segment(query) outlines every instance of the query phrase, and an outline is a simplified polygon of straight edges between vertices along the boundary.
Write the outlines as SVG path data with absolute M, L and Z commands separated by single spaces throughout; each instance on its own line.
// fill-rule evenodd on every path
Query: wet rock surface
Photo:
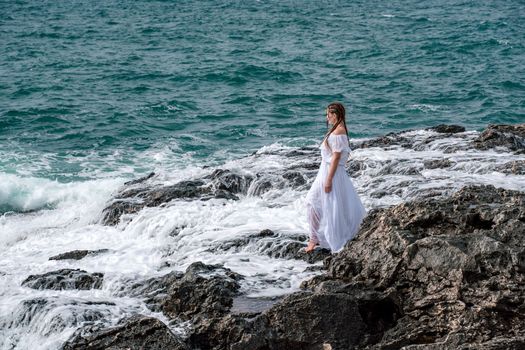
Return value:
M 525 153 L 525 122 L 524 124 L 508 125 L 489 125 L 479 136 L 473 143 L 475 148 L 484 150 L 499 147 L 504 147 L 521 154 Z
M 100 249 L 98 250 L 76 250 L 56 255 L 49 258 L 49 260 L 67 260 L 65 259 L 79 260 L 87 256 L 92 256 L 107 252 L 110 250 L 106 249 Z
M 154 311 L 161 311 L 172 319 L 189 320 L 196 316 L 203 317 L 217 317 L 226 314 L 230 309 L 233 303 L 233 298 L 238 295 L 240 286 L 238 282 L 242 276 L 220 265 L 208 265 L 201 262 L 196 262 L 187 267 L 186 272 L 172 272 L 160 277 L 151 278 L 134 284 L 120 291 L 120 295 L 131 296 L 143 296 L 148 307 Z
M 431 127 L 426 130 L 431 130 L 435 131 L 439 133 L 455 133 L 464 132 L 466 131 L 464 127 L 463 126 L 455 125 L 439 124 L 439 125 L 432 127 Z
M 148 186 L 142 187 L 136 187 L 126 188 L 117 194 L 112 203 L 103 210 L 103 217 L 102 222 L 106 225 L 115 225 L 119 222 L 120 218 L 123 214 L 130 214 L 135 213 L 145 207 L 152 207 L 161 205 L 175 199 L 193 199 L 212 191 L 204 187 L 204 181 L 182 181 L 176 184 L 168 186 L 152 187 Z M 141 180 L 140 184 L 144 184 Z
M 452 138 L 468 138 L 468 136 L 465 132 L 465 128 L 461 126 L 440 124 L 436 126 L 425 129 L 427 131 L 432 131 L 436 134 L 425 135 L 427 136 L 418 140 L 414 140 L 414 132 L 418 132 L 418 130 L 406 130 L 398 132 L 392 132 L 379 137 L 374 138 L 362 141 L 355 141 L 351 142 L 352 149 L 359 148 L 367 148 L 376 147 L 383 148 L 387 150 L 396 147 L 400 147 L 404 149 L 411 149 L 417 151 L 423 151 L 431 144 Z M 446 147 L 445 152 L 448 153 L 453 153 L 461 150 L 465 150 L 473 146 L 462 146 L 451 144 Z
M 118 325 L 104 329 L 84 329 L 80 332 L 76 332 L 62 347 L 61 350 L 97 350 L 152 349 L 190 350 L 176 335 L 171 332 L 167 326 L 158 319 L 141 315 L 135 315 L 128 318 L 122 319 Z
M 346 283 L 342 291 L 381 291 L 377 299 L 390 300 L 393 323 L 378 336 L 362 338 L 362 346 L 371 345 L 375 348 L 398 348 L 412 344 L 429 344 L 438 343 L 453 348 L 459 344 L 452 341 L 450 335 L 458 335 L 461 344 L 483 343 L 497 337 L 518 338 L 524 335 L 525 329 L 521 326 L 525 320 L 525 271 L 524 266 L 525 242 L 525 194 L 487 186 L 471 187 L 464 188 L 448 199 L 412 202 L 373 212 L 368 216 L 356 240 L 348 244 L 343 251 L 330 260 L 326 275 L 307 282 L 306 286 L 314 290 L 328 288 L 325 284 Z
M 54 290 L 75 289 L 84 290 L 101 288 L 103 280 L 103 273 L 89 273 L 83 270 L 77 269 L 61 269 L 59 270 L 53 271 L 38 275 L 30 275 L 22 282 L 22 286 L 24 286 L 35 289 L 49 289 Z
M 212 198 L 217 198 L 233 200 L 238 200 L 240 195 L 252 195 L 259 196 L 274 188 L 282 188 L 286 187 L 299 188 L 306 185 L 309 177 L 299 170 L 288 170 L 282 173 L 258 173 L 254 175 L 236 173 L 226 169 L 215 169 L 209 174 L 200 179 L 181 181 L 173 185 L 156 185 L 147 181 L 153 181 L 156 176 L 152 173 L 145 177 L 125 183 L 123 187 L 115 196 L 110 203 L 103 211 L 103 217 L 101 221 L 104 225 L 114 225 L 118 224 L 122 215 L 135 213 L 146 207 L 154 207 L 162 205 L 175 199 L 188 200 L 208 200 Z M 306 172 L 311 172 L 311 169 L 306 169 Z M 308 168 L 309 164 L 304 165 Z
M 330 346 L 334 349 L 410 349 L 437 348 L 441 349 L 474 348 L 507 349 L 524 347 L 525 330 L 522 326 L 525 321 L 525 193 L 500 189 L 489 186 L 468 186 L 446 199 L 417 201 L 372 211 L 365 221 L 357 238 L 347 244 L 341 252 L 324 260 L 329 271 L 303 283 L 304 292 L 292 294 L 263 312 L 246 315 L 229 313 L 222 317 L 201 319 L 195 326 L 187 341 L 190 346 L 215 349 L 323 349 Z
M 198 348 L 223 349 L 323 349 L 323 345 L 331 345 L 333 349 L 347 349 L 357 342 L 365 329 L 365 324 L 360 317 L 357 303 L 346 294 L 316 293 L 299 292 L 291 295 L 276 304 L 268 310 L 255 317 L 247 318 L 231 314 L 218 320 L 209 320 L 200 323 L 188 339 L 189 345 Z
M 308 237 L 305 235 L 282 235 L 266 229 L 258 233 L 234 240 L 227 241 L 218 245 L 215 249 L 223 251 L 234 252 L 238 252 L 245 247 L 249 245 L 253 246 L 257 252 L 275 258 L 303 260 L 309 263 L 313 263 L 321 261 L 330 255 L 329 249 L 316 248 L 311 254 L 304 251 Z
M 496 125 L 488 125 L 471 143 L 466 149 L 473 148 L 481 150 L 485 150 L 499 148 L 505 148 L 520 154 L 525 153 L 525 124 L 519 124 L 511 125 L 500 124 Z M 421 150 L 427 144 L 442 139 L 448 138 L 452 136 L 462 138 L 468 136 L 462 133 L 466 131 L 463 126 L 442 124 L 434 127 L 427 128 L 426 130 L 433 131 L 439 134 L 426 138 L 422 144 L 415 143 L 410 132 L 413 130 L 406 130 L 399 132 L 394 132 L 372 139 L 360 142 L 354 142 L 354 148 L 384 147 L 395 146 L 400 146 L 408 149 Z M 449 152 L 452 153 L 461 149 L 451 145 Z
M 514 161 L 508 162 L 496 168 L 497 171 L 507 174 L 524 175 L 525 175 L 525 161 L 521 161 L 517 160 L 518 161 Z
M 230 309 L 233 303 L 233 297 L 239 294 L 239 290 L 240 286 L 238 281 L 242 276 L 230 270 L 219 265 L 207 265 L 200 262 L 197 262 L 190 265 L 183 276 L 178 279 L 167 288 L 167 294 L 161 302 L 160 307 L 163 312 L 169 317 L 185 320 L 191 320 L 197 317 L 208 318 L 213 318 L 221 316 L 227 313 Z
M 425 161 L 424 164 L 425 168 L 429 169 L 446 168 L 450 167 L 453 164 L 451 160 L 449 159 L 435 159 L 437 160 L 433 160 Z

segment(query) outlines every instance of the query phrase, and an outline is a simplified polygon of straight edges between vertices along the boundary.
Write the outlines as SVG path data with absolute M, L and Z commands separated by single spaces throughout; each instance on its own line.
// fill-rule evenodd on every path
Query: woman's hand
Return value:
M 327 179 L 324 186 L 325 193 L 327 193 L 331 192 L 332 188 L 332 179 Z

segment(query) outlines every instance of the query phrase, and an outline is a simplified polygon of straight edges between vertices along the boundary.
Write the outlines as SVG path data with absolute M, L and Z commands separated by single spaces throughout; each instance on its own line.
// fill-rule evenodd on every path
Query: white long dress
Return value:
M 333 253 L 341 250 L 347 241 L 352 239 L 356 234 L 363 219 L 366 215 L 366 211 L 356 191 L 352 182 L 345 169 L 345 164 L 348 158 L 350 150 L 347 134 L 337 135 L 331 134 L 328 138 L 329 148 L 323 143 L 320 147 L 322 160 L 318 173 L 306 197 L 307 215 L 310 228 L 310 239 L 324 248 L 329 248 Z M 331 165 L 332 152 L 341 152 L 341 156 L 336 170 L 332 180 L 332 189 L 328 194 L 324 190 L 324 185 Z

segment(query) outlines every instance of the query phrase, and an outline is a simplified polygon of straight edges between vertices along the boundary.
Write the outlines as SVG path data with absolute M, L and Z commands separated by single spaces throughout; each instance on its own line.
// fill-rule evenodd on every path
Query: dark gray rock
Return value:
M 167 326 L 157 319 L 141 315 L 135 315 L 121 320 L 118 325 L 104 329 L 82 329 L 78 331 L 62 346 L 61 350 L 126 350 L 130 349 L 157 350 L 171 349 L 176 350 L 189 350 L 182 340 L 170 331 Z
M 159 277 L 154 277 L 141 281 L 135 281 L 135 282 L 123 285 L 116 295 L 120 296 L 139 297 L 143 298 L 148 308 L 155 312 L 162 312 L 161 306 L 166 297 L 169 287 L 174 284 L 182 278 L 184 274 L 182 272 L 174 271 Z
M 396 161 L 398 162 L 387 161 L 378 172 L 377 175 L 381 176 L 386 175 L 398 174 L 405 175 L 420 175 L 420 171 L 422 170 L 420 166 L 415 166 L 406 161 Z
M 524 124 L 508 125 L 501 124 L 497 125 L 489 125 L 473 142 L 474 147 L 482 150 L 491 149 L 497 147 L 505 147 L 517 153 L 525 153 L 525 122 Z
M 517 160 L 515 161 L 511 161 L 504 164 L 496 167 L 495 170 L 506 174 L 521 175 L 525 175 L 525 161 L 521 160 Z
M 50 289 L 54 290 L 73 289 L 87 290 L 90 289 L 100 289 L 103 281 L 103 273 L 89 273 L 83 270 L 77 269 L 62 269 L 60 270 L 53 271 L 39 275 L 30 275 L 22 282 L 22 286 L 24 286 L 35 289 Z
M 310 282 L 307 286 L 315 290 L 329 279 L 347 283 L 349 289 L 382 291 L 384 297 L 389 296 L 400 311 L 400 316 L 395 325 L 385 330 L 380 338 L 365 338 L 362 346 L 374 344 L 377 349 L 398 348 L 414 344 L 429 344 L 446 343 L 450 335 L 464 331 L 465 337 L 460 344 L 483 343 L 495 337 L 523 337 L 525 330 L 522 326 L 525 317 L 525 194 L 486 186 L 468 186 L 447 199 L 410 202 L 386 209 L 371 211 L 365 220 L 357 238 L 346 245 L 342 252 L 333 256 L 329 263 L 327 275 Z
M 107 313 L 103 312 L 100 307 L 92 307 L 95 305 L 114 306 L 114 303 L 106 301 L 91 301 L 74 298 L 69 298 L 59 294 L 53 293 L 45 293 L 46 296 L 39 297 L 22 300 L 17 307 L 18 311 L 7 318 L 0 318 L 0 329 L 6 329 L 14 326 L 20 328 L 29 328 L 37 326 L 45 319 L 45 323 L 46 330 L 50 333 L 58 333 L 69 328 L 93 324 L 101 322 L 107 317 Z M 14 337 L 14 343 L 20 337 Z
M 451 160 L 449 159 L 446 158 L 442 159 L 436 159 L 425 161 L 424 160 L 424 164 L 425 168 L 430 169 L 445 168 L 449 167 L 453 164 Z
M 188 341 L 191 346 L 196 348 L 240 350 L 245 349 L 261 350 L 300 349 L 326 349 L 328 345 L 333 349 L 350 349 L 353 345 L 358 344 L 366 329 L 366 324 L 362 318 L 356 301 L 346 294 L 340 293 L 302 293 L 290 295 L 263 313 L 251 318 L 246 318 L 235 315 L 229 315 L 219 320 L 207 320 L 198 324 L 195 328 Z
M 105 225 L 117 225 L 122 215 L 136 213 L 146 206 L 143 202 L 131 202 L 127 200 L 119 199 L 114 199 L 109 206 L 106 207 L 103 211 L 103 216 L 102 223 Z
M 358 177 L 365 170 L 366 170 L 367 166 L 366 162 L 362 160 L 358 160 L 352 159 L 347 163 L 347 173 L 352 177 Z
M 185 273 L 177 272 L 171 272 L 163 276 L 147 279 L 122 288 L 117 294 L 135 297 L 143 297 L 146 303 L 151 310 L 158 312 L 162 312 L 170 318 L 182 320 L 191 320 L 197 317 L 209 318 L 222 316 L 228 312 L 232 305 L 234 297 L 239 295 L 239 281 L 242 276 L 220 265 L 207 265 L 200 262 L 195 262 L 186 269 Z
M 200 262 L 195 262 L 188 267 L 184 275 L 170 284 L 160 305 L 160 309 L 169 317 L 185 320 L 194 320 L 198 317 L 207 318 L 216 318 L 224 315 L 231 309 L 233 302 L 233 297 L 239 295 L 240 286 L 238 282 L 242 276 L 220 265 L 207 265 Z
M 525 193 L 500 189 L 489 186 L 467 186 L 448 198 L 419 200 L 387 208 L 371 210 L 354 240 L 348 242 L 341 252 L 327 257 L 324 262 L 328 272 L 302 283 L 302 288 L 311 291 L 292 294 L 263 312 L 227 313 L 221 317 L 201 318 L 195 323 L 188 341 L 192 347 L 215 349 L 428 349 L 519 349 L 525 338 L 525 253 Z
M 241 175 L 234 173 L 229 170 L 221 169 L 216 169 L 206 178 L 210 178 L 214 181 L 211 182 L 216 190 L 221 190 L 232 194 L 245 193 L 247 192 L 248 188 L 253 180 L 252 176 L 245 175 Z
M 422 150 L 427 147 L 428 144 L 437 140 L 446 138 L 451 136 L 451 134 L 463 132 L 466 130 L 462 127 L 457 125 L 446 125 L 442 124 L 426 129 L 427 130 L 431 130 L 440 134 L 430 136 L 415 143 L 412 135 L 407 135 L 408 132 L 415 131 L 414 129 L 410 129 L 397 132 L 392 132 L 369 140 L 361 141 L 352 141 L 352 148 L 368 148 L 372 147 L 389 148 L 392 146 L 399 146 L 403 148 L 418 150 Z
M 222 251 L 237 252 L 241 251 L 245 246 L 250 245 L 256 246 L 259 253 L 268 255 L 273 258 L 277 258 L 303 260 L 310 263 L 321 261 L 331 254 L 328 249 L 316 248 L 312 253 L 307 253 L 303 250 L 306 246 L 307 235 L 302 235 L 294 236 L 278 234 L 270 230 L 266 229 L 258 233 L 241 238 L 225 242 L 216 246 L 214 249 Z
M 106 249 L 99 249 L 97 250 L 76 250 L 56 255 L 49 258 L 49 260 L 64 260 L 66 259 L 79 260 L 87 256 L 92 256 L 107 252 L 110 250 Z
M 125 182 L 125 183 L 123 184 L 128 186 L 137 184 L 142 183 L 148 180 L 154 176 L 156 175 L 154 174 L 156 173 L 152 172 L 147 175 L 138 179 L 133 180 Z
M 241 295 L 234 298 L 232 307 L 230 311 L 232 315 L 240 315 L 243 317 L 253 317 L 269 309 L 278 302 L 282 300 L 285 296 L 263 297 L 248 297 Z
M 410 139 L 410 138 L 399 135 L 402 133 L 388 133 L 388 134 L 373 139 L 367 140 L 355 145 L 357 147 L 362 148 L 379 147 L 383 148 L 391 146 L 400 146 L 406 148 L 411 148 L 413 144 Z
M 211 194 L 211 189 L 205 186 L 204 182 L 200 180 L 182 181 L 173 185 L 157 187 L 136 187 L 126 188 L 117 194 L 112 203 L 103 210 L 103 216 L 102 223 L 106 225 L 115 225 L 119 222 L 120 218 L 123 214 L 129 214 L 137 212 L 145 207 L 152 207 L 161 205 L 175 199 L 193 199 L 202 197 L 205 194 Z
M 299 187 L 307 183 L 307 179 L 303 173 L 298 171 L 287 171 L 282 175 L 284 179 L 288 181 L 290 187 L 295 188 Z
M 103 211 L 102 223 L 106 225 L 116 225 L 122 215 L 135 213 L 146 207 L 153 207 L 161 205 L 175 199 L 194 200 L 207 200 L 211 198 L 218 198 L 234 200 L 239 200 L 238 194 L 246 195 L 251 188 L 251 195 L 261 195 L 273 188 L 283 188 L 287 186 L 295 188 L 306 185 L 308 177 L 299 171 L 285 171 L 282 175 L 267 173 L 262 173 L 255 176 L 237 174 L 229 170 L 217 169 L 201 179 L 184 181 L 168 186 L 155 186 L 147 184 L 147 180 L 154 175 L 125 183 L 125 187 L 115 196 L 111 202 Z
M 439 133 L 455 133 L 464 132 L 465 128 L 462 126 L 457 125 L 453 125 L 439 124 L 439 125 L 432 127 L 426 129 L 429 130 L 435 131 Z
M 332 254 L 329 249 L 316 247 L 313 252 L 307 253 L 304 251 L 305 245 L 304 241 L 299 242 L 297 241 L 285 241 L 283 242 L 271 243 L 266 246 L 266 254 L 273 258 L 294 259 L 299 260 L 303 260 L 309 263 L 314 263 L 323 260 Z

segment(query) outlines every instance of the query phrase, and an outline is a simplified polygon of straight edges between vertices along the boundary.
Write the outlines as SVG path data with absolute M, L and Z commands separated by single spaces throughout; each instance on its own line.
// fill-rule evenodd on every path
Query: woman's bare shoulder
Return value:
M 346 130 L 343 128 L 338 128 L 332 132 L 332 134 L 337 135 L 347 135 Z

